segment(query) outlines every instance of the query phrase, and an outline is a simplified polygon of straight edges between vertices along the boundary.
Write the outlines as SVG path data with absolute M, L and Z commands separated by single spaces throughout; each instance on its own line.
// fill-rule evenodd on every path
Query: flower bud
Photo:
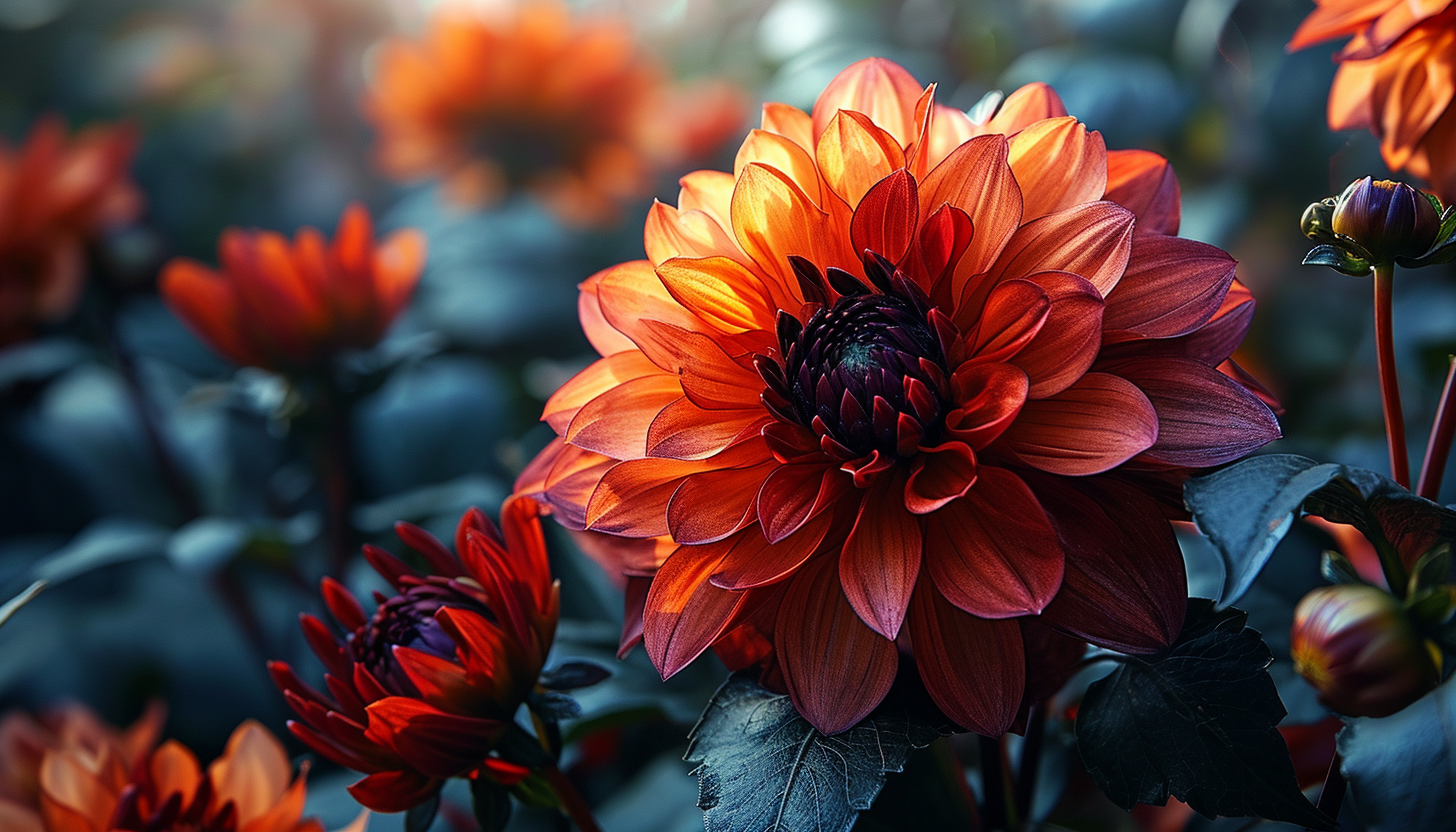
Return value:
M 1391 181 L 1374 181 L 1368 176 L 1351 184 L 1337 199 L 1330 221 L 1330 227 L 1333 232 L 1354 241 L 1370 255 L 1372 264 L 1390 264 L 1398 257 L 1415 258 L 1427 252 L 1435 243 L 1441 227 L 1440 212 L 1424 194 L 1408 185 Z
M 1343 715 L 1381 717 L 1396 713 L 1436 687 L 1440 680 L 1436 658 L 1395 597 L 1378 588 L 1365 585 L 1341 585 L 1319 588 L 1306 595 L 1297 606 L 1291 634 L 1291 651 L 1296 670 L 1319 692 L 1320 702 Z

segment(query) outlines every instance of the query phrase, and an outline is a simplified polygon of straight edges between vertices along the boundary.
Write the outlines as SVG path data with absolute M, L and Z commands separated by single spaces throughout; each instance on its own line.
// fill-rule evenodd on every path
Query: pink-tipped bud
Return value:
M 1319 692 L 1320 702 L 1343 715 L 1381 717 L 1396 713 L 1436 687 L 1440 679 L 1435 657 L 1396 598 L 1379 588 L 1363 585 L 1341 585 L 1319 588 L 1306 595 L 1297 606 L 1291 634 L 1291 651 L 1296 670 Z
M 1397 257 L 1416 258 L 1427 252 L 1436 241 L 1441 225 L 1440 212 L 1424 194 L 1408 185 L 1391 181 L 1374 181 L 1368 176 L 1351 184 L 1337 199 L 1330 220 L 1330 226 L 1334 233 L 1351 239 L 1365 249 L 1373 259 L 1372 265 L 1392 263 Z

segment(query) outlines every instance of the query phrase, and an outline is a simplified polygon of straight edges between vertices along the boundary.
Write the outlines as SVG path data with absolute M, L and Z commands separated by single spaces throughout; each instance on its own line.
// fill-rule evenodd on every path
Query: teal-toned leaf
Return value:
M 34 568 L 34 578 L 53 584 L 59 583 L 81 574 L 109 565 L 163 554 L 170 531 L 157 523 L 123 517 L 105 517 L 93 522 L 75 536 L 69 544 L 41 560 Z
M 1112 674 L 1090 685 L 1078 713 L 1075 729 L 1082 758 L 1097 784 L 1112 801 L 1127 810 L 1137 803 L 1164 805 L 1172 795 L 1206 816 L 1256 817 L 1286 821 L 1317 829 L 1333 829 L 1335 825 L 1302 795 L 1287 747 L 1276 726 L 1286 713 L 1267 669 L 1273 656 L 1256 631 L 1246 628 L 1246 615 L 1237 609 L 1216 610 L 1207 599 L 1191 599 L 1182 634 L 1174 645 L 1156 656 L 1127 658 Z
M 44 589 L 47 584 L 45 580 L 37 580 L 16 596 L 0 606 L 0 626 L 2 626 L 22 607 L 34 598 Z
M 1355 807 L 1370 832 L 1452 829 L 1452 808 L 1456 803 L 1456 691 L 1451 680 L 1398 713 L 1382 718 L 1352 718 L 1336 740 Z
M 929 745 L 940 734 L 931 722 L 894 703 L 886 703 L 854 727 L 829 737 L 819 732 L 797 713 L 788 696 L 765 690 L 746 672 L 732 675 L 713 697 L 691 734 L 686 758 L 699 778 L 699 806 L 705 810 L 706 832 L 843 832 L 851 827 L 860 811 L 868 809 L 884 785 L 887 773 L 902 771 L 911 750 Z

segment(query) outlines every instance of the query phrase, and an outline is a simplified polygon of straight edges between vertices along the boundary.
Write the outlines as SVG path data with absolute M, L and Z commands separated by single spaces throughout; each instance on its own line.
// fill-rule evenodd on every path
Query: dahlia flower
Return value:
M 0 827 L 10 832 L 324 832 L 318 820 L 302 818 L 306 793 L 303 774 L 292 778 L 292 767 L 284 748 L 270 732 L 254 721 L 246 721 L 233 732 L 222 755 L 204 771 L 191 751 L 173 740 L 154 748 L 161 717 L 156 708 L 125 734 L 108 728 L 83 708 L 66 712 L 59 727 L 48 727 L 22 716 L 5 719 L 14 736 L 47 737 L 46 748 L 34 763 L 34 796 L 17 800 L 9 793 L 0 798 Z M 343 832 L 363 832 L 368 819 L 364 812 Z M 3 767 L 13 770 L 14 762 L 7 756 Z M 32 762 L 27 754 L 19 760 Z
M 281 372 L 316 370 L 341 350 L 368 348 L 375 345 L 409 299 L 425 262 L 425 239 L 416 229 L 398 230 L 376 245 L 370 216 L 362 206 L 352 205 L 344 212 L 331 245 L 313 228 L 300 229 L 292 243 L 276 232 L 227 229 L 219 240 L 220 272 L 182 257 L 168 263 L 161 274 L 160 289 L 170 308 L 204 341 L 233 362 Z
M 434 15 L 421 41 L 397 39 L 384 43 L 364 109 L 379 133 L 378 157 L 386 173 L 399 179 L 440 178 L 455 201 L 467 204 L 487 204 L 518 188 L 531 191 L 563 219 L 586 224 L 611 218 L 620 199 L 644 195 L 658 168 L 710 151 L 739 129 L 743 113 L 742 93 L 728 84 L 708 82 L 682 87 L 668 85 L 659 66 L 638 53 L 625 21 L 604 17 L 576 16 L 558 0 L 527 0 L 497 19 L 476 10 L 447 5 Z M 677 114 L 671 122 L 652 117 L 661 111 Z
M 133 219 L 141 207 L 141 195 L 126 173 L 137 145 L 135 131 L 125 126 L 93 127 L 68 138 L 62 121 L 48 117 L 37 122 L 21 147 L 15 150 L 0 144 L 0 346 L 28 337 L 36 325 L 57 320 L 73 310 L 85 281 L 85 248 L 108 227 Z
M 1317 7 L 1296 31 L 1287 48 L 1292 51 L 1337 38 L 1352 38 L 1334 57 L 1340 64 L 1329 96 L 1328 123 L 1332 130 L 1367 128 L 1380 139 L 1383 159 L 1392 170 L 1405 170 L 1428 181 L 1444 202 L 1456 200 L 1456 119 L 1451 107 L 1456 91 L 1450 80 L 1456 71 L 1456 11 L 1451 0 L 1316 0 Z
M 882 700 L 906 657 L 946 715 L 988 736 L 1008 729 L 1028 692 L 1043 697 L 1078 657 L 1055 632 L 1122 651 L 1156 651 L 1172 642 L 1183 622 L 1186 591 L 1182 560 L 1167 518 L 1178 514 L 1178 484 L 1191 470 L 1236 459 L 1279 435 L 1274 415 L 1248 388 L 1219 370 L 1242 338 L 1254 306 L 1224 251 L 1177 237 L 1179 191 L 1168 162 L 1151 152 L 1107 150 L 1043 84 L 1019 89 L 984 123 L 934 102 L 934 93 L 892 62 L 871 58 L 847 68 L 823 91 L 811 113 L 771 103 L 738 152 L 734 173 L 699 171 L 684 177 L 678 205 L 654 204 L 646 221 L 646 260 L 615 266 L 586 280 L 580 298 L 582 326 L 602 357 L 552 395 L 542 416 L 560 435 L 523 473 L 516 490 L 540 496 L 565 527 L 597 534 L 590 547 L 629 575 L 627 640 L 639 631 L 658 670 L 670 677 L 711 645 L 734 668 L 758 663 L 818 729 L 831 734 L 857 723 Z
M 401 812 L 429 799 L 449 777 L 485 775 L 509 783 L 526 775 L 526 768 L 490 754 L 538 678 L 553 639 L 559 610 L 559 584 L 551 580 L 536 503 L 519 497 L 502 506 L 503 535 L 479 509 L 464 514 L 456 531 L 457 558 L 435 537 L 408 523 L 396 524 L 397 534 L 427 561 L 433 573 L 424 576 L 380 548 L 365 546 L 366 559 L 398 592 L 380 602 L 371 616 L 340 583 L 325 577 L 321 593 L 334 618 L 345 631 L 342 638 L 315 616 L 302 615 L 303 632 L 326 668 L 326 694 L 309 686 L 284 662 L 269 663 L 270 673 L 301 720 L 288 723 L 291 732 L 327 759 L 368 775 L 348 789 L 362 805 L 380 812 Z

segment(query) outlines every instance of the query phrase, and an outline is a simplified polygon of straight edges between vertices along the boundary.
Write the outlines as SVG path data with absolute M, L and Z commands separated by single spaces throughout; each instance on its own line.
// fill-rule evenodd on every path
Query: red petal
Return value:
M 1122 330 L 1153 338 L 1173 337 L 1191 332 L 1209 320 L 1219 309 L 1234 279 L 1236 261 L 1215 246 L 1175 237 L 1155 235 L 1136 238 L 1123 278 L 1107 296 L 1102 325 L 1109 330 Z
M 1108 476 L 1076 481 L 1042 475 L 1032 479 L 1037 494 L 1055 522 L 1067 553 L 1062 589 L 1040 619 L 1047 624 L 1110 649 L 1134 653 L 1155 652 L 1174 642 L 1182 626 L 1187 596 L 1186 578 L 1182 556 L 1170 525 L 1159 506 L 1135 488 Z
M 852 727 L 871 712 L 888 693 L 898 666 L 898 653 L 894 643 L 865 626 L 841 590 L 834 557 L 822 557 L 802 568 L 789 583 L 774 629 L 775 645 L 790 697 L 801 714 L 822 733 L 832 735 Z
M 988 736 L 1000 736 L 1012 725 L 1022 699 L 1026 667 L 1020 630 L 1016 621 L 992 621 L 963 612 L 944 599 L 927 578 L 922 577 L 912 599 L 907 622 L 916 666 L 930 696 L 947 715 L 966 728 Z
M 812 463 L 783 465 L 770 474 L 764 481 L 757 499 L 757 515 L 769 542 L 779 542 L 802 526 L 810 519 L 835 503 L 850 488 L 850 481 L 837 470 L 817 461 Z
M 1177 234 L 1180 221 L 1180 190 L 1176 176 L 1169 161 L 1158 154 L 1144 150 L 1111 150 L 1107 154 L 1107 187 L 1104 199 L 1118 203 L 1133 212 L 1137 219 L 1136 233 Z
M 851 240 L 856 254 L 869 250 L 880 254 L 892 262 L 899 263 L 913 242 L 918 224 L 919 197 L 916 180 L 903 170 L 897 170 L 871 187 L 856 207 L 851 224 Z
M 1102 337 L 1104 303 L 1095 287 L 1084 278 L 1065 272 L 1052 271 L 1030 275 L 1025 279 L 1041 287 L 1051 301 L 1046 321 L 1033 337 L 1010 361 L 1025 371 L 1031 384 L 1027 395 L 1033 399 L 1049 396 L 1070 386 L 1091 367 L 1096 358 Z
M 966 494 L 976 481 L 978 469 L 976 457 L 972 447 L 962 442 L 945 442 L 935 448 L 924 451 L 914 463 L 903 492 L 903 503 L 911 513 L 923 515 L 938 510 L 951 501 Z
M 438 791 L 443 784 L 441 779 L 430 778 L 416 772 L 397 771 L 375 773 L 347 787 L 350 795 L 361 805 L 373 811 L 386 813 L 403 812 L 425 801 Z
M 1065 271 L 1084 277 L 1105 296 L 1121 278 L 1130 256 L 1134 218 L 1131 212 L 1111 202 L 1095 202 L 1072 207 L 1028 222 L 1018 229 L 997 259 L 993 274 L 998 281 L 1012 279 L 1047 271 Z
M 920 569 L 923 537 L 920 519 L 906 510 L 902 477 L 882 477 L 868 490 L 853 527 L 843 545 L 838 566 L 840 583 L 846 598 L 865 624 L 889 640 L 897 638 Z
M 817 515 L 792 534 L 776 543 L 768 543 L 760 528 L 749 527 L 733 537 L 721 563 L 709 578 L 715 585 L 727 589 L 747 589 L 777 582 L 796 569 L 814 553 L 829 532 L 833 511 Z
M 1027 402 L 1016 419 L 1002 435 L 1000 442 L 1024 463 L 1047 472 L 1068 476 L 1085 476 L 1110 470 L 1152 446 L 1158 435 L 1158 415 L 1145 395 L 1133 384 L 1117 376 L 1103 373 L 1088 373 L 1070 387 L 1048 398 Z
M 726 547 L 721 543 L 702 546 L 683 546 L 665 562 L 652 581 L 644 612 L 644 641 L 649 657 L 665 679 L 675 674 L 699 655 L 729 628 L 749 597 L 749 593 L 724 590 L 709 583 L 709 577 L 722 561 Z M 751 528 L 739 534 L 757 534 Z
M 947 204 L 967 212 L 975 229 L 969 244 L 957 264 L 950 297 L 959 297 L 963 285 L 972 277 L 987 271 L 998 258 L 1021 223 L 1023 198 L 1007 161 L 1008 145 L 1004 136 L 990 135 L 973 138 L 956 149 L 930 173 L 920 187 L 920 215 L 928 217 Z
M 1029 390 L 1029 381 L 1025 372 L 1013 365 L 992 363 L 962 366 L 952 377 L 952 386 L 955 399 L 960 405 L 947 415 L 945 425 L 949 435 L 975 449 L 984 448 L 996 439 L 1013 421 L 1026 401 Z
M 1052 600 L 1061 584 L 1064 556 L 1054 530 L 1032 492 L 1019 477 L 1003 469 L 982 466 L 977 483 L 967 495 L 926 517 L 925 555 L 928 570 L 939 592 L 961 609 L 984 618 L 1000 618 L 1039 613 Z
M 1241 458 L 1280 436 L 1278 422 L 1268 407 L 1251 391 L 1214 369 L 1190 360 L 1172 358 L 1150 358 L 1109 361 L 1108 370 L 1131 381 L 1147 395 L 1158 415 L 1159 423 L 1158 440 L 1143 454 L 1147 458 L 1182 466 L 1203 467 L 1215 465 Z
M 754 520 L 755 500 L 765 478 L 778 464 L 771 458 L 752 466 L 700 473 L 688 476 L 675 491 L 667 506 L 667 523 L 674 541 L 681 544 L 701 544 L 720 540 L 742 529 Z
M 392 748 L 420 773 L 428 777 L 443 778 L 461 775 L 479 766 L 505 727 L 501 721 L 444 713 L 418 700 L 405 697 L 393 696 L 374 702 L 368 707 L 369 723 L 366 735 L 375 742 Z

